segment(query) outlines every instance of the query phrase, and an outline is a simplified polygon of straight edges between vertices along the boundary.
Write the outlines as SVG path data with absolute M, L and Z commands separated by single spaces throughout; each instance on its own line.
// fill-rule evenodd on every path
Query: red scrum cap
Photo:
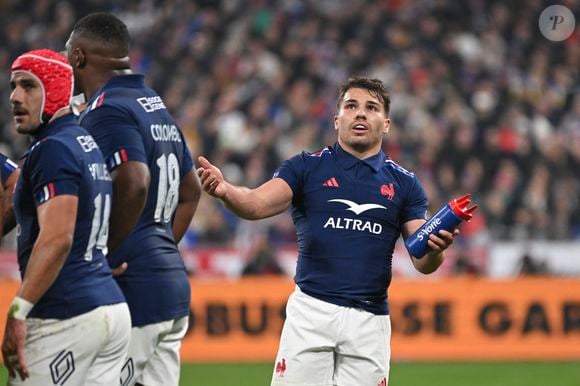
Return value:
M 26 72 L 30 74 L 38 80 L 41 86 L 43 93 L 40 122 L 44 123 L 43 116 L 47 119 L 51 117 L 60 109 L 69 105 L 73 90 L 73 71 L 67 60 L 63 55 L 48 49 L 40 49 L 27 52 L 19 56 L 13 63 L 11 67 L 11 72 Z

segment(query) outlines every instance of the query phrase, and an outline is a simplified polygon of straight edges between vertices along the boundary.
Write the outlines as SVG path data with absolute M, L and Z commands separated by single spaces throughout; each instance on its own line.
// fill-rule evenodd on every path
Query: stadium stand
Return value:
M 327 125 L 336 110 L 336 88 L 352 73 L 381 78 L 391 90 L 393 127 L 384 142 L 384 150 L 391 158 L 418 174 L 430 197 L 432 214 L 450 198 L 471 192 L 481 208 L 473 221 L 465 225 L 458 243 L 464 250 L 461 259 L 469 259 L 491 240 L 550 240 L 567 241 L 580 239 L 580 45 L 578 32 L 563 42 L 549 41 L 538 30 L 538 15 L 548 5 L 541 1 L 415 1 L 393 0 L 376 1 L 348 0 L 300 1 L 248 0 L 214 1 L 156 0 L 116 2 L 107 0 L 69 1 L 32 0 L 26 2 L 6 0 L 0 2 L 0 65 L 5 75 L 12 59 L 25 50 L 43 47 L 61 50 L 76 19 L 95 10 L 111 11 L 123 19 L 131 29 L 133 69 L 146 74 L 147 82 L 161 93 L 165 102 L 182 127 L 193 153 L 205 155 L 225 171 L 229 180 L 253 187 L 266 180 L 283 160 L 302 150 L 315 151 L 333 142 L 333 128 Z M 212 246 L 249 248 L 253 234 L 266 232 L 273 246 L 294 242 L 293 228 L 287 215 L 259 224 L 237 220 L 216 201 L 204 195 L 183 247 Z M 8 100 L 9 87 L 0 87 L 0 151 L 18 159 L 27 145 L 14 134 Z

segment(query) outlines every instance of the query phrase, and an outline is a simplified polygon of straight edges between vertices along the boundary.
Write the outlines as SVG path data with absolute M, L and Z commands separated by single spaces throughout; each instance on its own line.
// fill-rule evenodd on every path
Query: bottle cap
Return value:
M 472 216 L 473 216 L 472 212 L 477 208 L 477 204 L 469 208 L 466 207 L 472 202 L 470 201 L 471 194 L 467 194 L 467 195 L 451 200 L 449 204 L 450 204 L 451 209 L 454 213 L 456 215 L 462 219 L 462 220 L 467 221 L 471 220 Z

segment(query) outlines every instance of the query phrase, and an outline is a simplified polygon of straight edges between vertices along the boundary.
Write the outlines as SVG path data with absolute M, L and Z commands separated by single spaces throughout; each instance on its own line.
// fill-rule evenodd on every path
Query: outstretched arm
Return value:
M 209 194 L 222 200 L 228 208 L 240 217 L 250 220 L 254 220 L 261 219 L 273 216 L 282 212 L 290 206 L 293 197 L 293 193 L 289 185 L 283 180 L 279 178 L 275 178 L 254 189 L 250 189 L 245 187 L 235 186 L 225 181 L 223 175 L 219 169 L 213 165 L 204 157 L 198 157 L 198 161 L 201 167 L 197 169 L 198 175 L 201 181 L 203 190 Z
M 453 243 L 454 237 L 459 234 L 459 230 L 455 229 L 453 233 L 443 230 L 439 231 L 439 235 L 431 234 L 428 241 L 429 251 L 426 255 L 419 259 L 414 256 L 410 256 L 414 266 L 418 271 L 424 274 L 430 274 L 437 270 L 444 260 L 444 251 Z M 409 221 L 403 224 L 403 236 L 405 240 L 424 224 L 427 221 L 423 219 L 418 219 Z

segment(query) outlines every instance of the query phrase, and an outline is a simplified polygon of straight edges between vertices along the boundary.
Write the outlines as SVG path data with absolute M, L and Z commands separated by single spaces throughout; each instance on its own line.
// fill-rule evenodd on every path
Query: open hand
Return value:
M 23 381 L 29 377 L 29 371 L 26 362 L 24 353 L 27 330 L 26 322 L 23 320 L 18 320 L 8 316 L 6 323 L 5 331 L 1 349 L 4 363 L 8 370 L 10 378 L 15 378 L 17 373 Z
M 200 167 L 196 171 L 200 179 L 202 186 L 203 190 L 212 196 L 220 198 L 224 197 L 227 191 L 227 184 L 224 179 L 223 175 L 219 168 L 210 163 L 205 157 L 199 155 L 198 160 Z

